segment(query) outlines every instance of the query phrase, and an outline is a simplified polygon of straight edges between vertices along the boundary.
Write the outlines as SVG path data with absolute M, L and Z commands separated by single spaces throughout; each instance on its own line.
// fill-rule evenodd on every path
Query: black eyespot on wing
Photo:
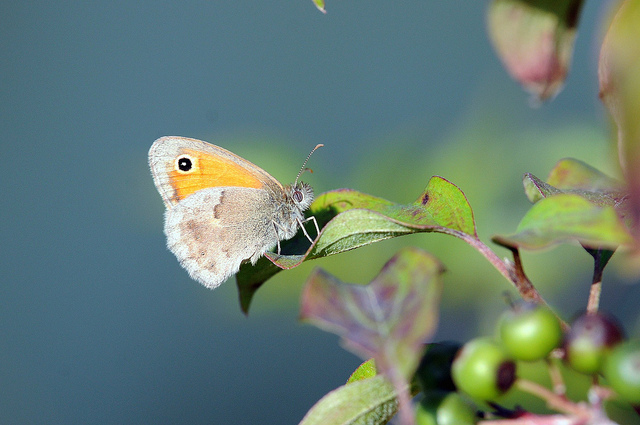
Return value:
M 178 159 L 177 164 L 180 171 L 185 172 L 189 171 L 192 169 L 193 165 L 192 160 L 188 157 L 185 156 Z

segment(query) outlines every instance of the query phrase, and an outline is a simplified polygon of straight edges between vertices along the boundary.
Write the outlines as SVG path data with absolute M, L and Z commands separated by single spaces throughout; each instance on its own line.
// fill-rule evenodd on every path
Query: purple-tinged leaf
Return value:
M 388 261 L 375 279 L 367 285 L 347 284 L 321 270 L 315 271 L 308 279 L 302 294 L 301 319 L 310 322 L 323 329 L 340 335 L 345 347 L 364 358 L 373 357 L 379 370 L 391 377 L 397 376 L 406 380 L 414 373 L 425 345 L 436 329 L 441 288 L 441 275 L 443 268 L 437 260 L 427 253 L 416 248 L 405 248 Z
M 318 327 L 340 335 L 346 348 L 365 358 L 373 357 L 377 367 L 395 387 L 398 397 L 402 422 L 413 423 L 413 415 L 410 405 L 410 395 L 408 391 L 408 380 L 414 374 L 426 341 L 435 333 L 438 316 L 438 308 L 441 290 L 441 275 L 443 268 L 437 260 L 425 252 L 416 248 L 405 248 L 388 261 L 375 279 L 367 285 L 346 284 L 321 270 L 314 272 L 308 279 L 302 294 L 301 309 L 301 319 L 312 323 Z
M 579 14 L 584 0 L 494 0 L 489 7 L 488 16 L 489 35 L 498 54 L 510 75 L 521 84 L 539 100 L 545 100 L 556 95 L 562 87 L 568 73 L 573 51 Z

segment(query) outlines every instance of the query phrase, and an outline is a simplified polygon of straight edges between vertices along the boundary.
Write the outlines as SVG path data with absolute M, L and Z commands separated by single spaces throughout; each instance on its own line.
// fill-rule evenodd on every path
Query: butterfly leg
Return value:
M 308 240 L 313 244 L 314 240 L 310 237 L 306 230 L 303 224 L 312 220 L 317 230 L 316 239 L 320 232 L 317 222 L 316 218 L 314 216 L 310 216 L 312 217 L 309 217 L 304 220 L 298 220 L 298 223 Z
M 313 244 L 314 240 L 309 235 L 304 226 L 304 222 L 305 223 L 309 221 L 313 221 L 316 228 L 317 234 L 318 236 L 320 232 L 317 221 L 314 216 L 309 217 L 304 220 L 297 219 L 298 224 L 309 241 Z M 284 232 L 285 228 L 277 222 L 273 221 L 274 228 L 277 237 L 278 234 L 278 228 Z M 278 236 L 277 239 L 277 254 L 280 255 L 280 240 Z
M 278 236 L 278 228 L 279 226 L 281 230 L 284 230 L 284 228 L 276 222 L 274 221 L 273 220 L 274 230 L 276 235 L 277 245 L 277 253 L 279 256 L 281 251 L 280 244 L 280 240 Z

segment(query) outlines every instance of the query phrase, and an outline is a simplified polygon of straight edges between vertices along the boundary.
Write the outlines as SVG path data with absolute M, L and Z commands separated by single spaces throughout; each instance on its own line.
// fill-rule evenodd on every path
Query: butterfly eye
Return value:
M 303 201 L 304 197 L 301 191 L 299 190 L 295 190 L 292 196 L 293 200 L 299 203 Z
M 176 159 L 176 167 L 178 171 L 185 173 L 191 171 L 193 168 L 193 161 L 189 156 L 185 155 L 181 156 Z

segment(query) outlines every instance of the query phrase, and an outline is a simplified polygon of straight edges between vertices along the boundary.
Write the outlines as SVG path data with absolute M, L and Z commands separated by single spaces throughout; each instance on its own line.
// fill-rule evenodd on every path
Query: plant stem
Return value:
M 548 369 L 550 377 L 552 384 L 553 392 L 558 395 L 564 397 L 566 393 L 566 385 L 564 382 L 560 369 L 558 365 L 559 358 L 555 356 L 555 351 L 547 361 Z
M 524 271 L 519 253 L 519 249 L 511 249 L 514 260 L 513 267 L 516 280 L 516 286 L 522 295 L 525 300 L 529 300 L 544 303 L 544 301 L 539 294 L 531 282 L 527 277 L 524 272 Z
M 515 286 L 522 298 L 526 301 L 532 301 L 548 307 L 548 305 L 526 275 L 523 268 L 518 249 L 510 249 L 513 255 L 514 259 L 513 263 L 503 260 L 485 244 L 476 237 L 463 232 L 452 229 L 447 229 L 443 232 L 459 238 L 463 240 L 479 252 L 508 280 Z M 558 318 L 564 330 L 569 328 L 568 324 L 559 317 Z
M 586 425 L 586 422 L 575 422 L 571 418 L 564 415 L 542 416 L 532 415 L 528 415 L 523 417 L 512 419 L 484 420 L 478 422 L 478 425 L 557 425 L 561 424 L 572 425 Z
M 546 305 L 546 303 L 534 286 L 526 276 L 523 270 L 518 251 L 512 250 L 514 257 L 514 265 L 502 260 L 490 248 L 477 238 L 463 232 L 457 231 L 452 229 L 448 229 L 452 235 L 457 237 L 463 240 L 479 252 L 508 280 L 514 285 L 524 300 L 529 301 L 534 301 Z
M 587 313 L 592 314 L 597 312 L 599 308 L 599 304 L 601 291 L 602 281 L 592 282 L 587 306 Z
M 519 379 L 514 383 L 518 389 L 536 396 L 546 401 L 547 405 L 551 408 L 560 412 L 570 414 L 578 418 L 588 419 L 591 415 L 589 409 L 585 407 L 578 405 L 555 393 L 543 386 L 535 382 L 523 379 Z
M 600 297 L 602 289 L 602 284 L 603 272 L 605 267 L 613 255 L 616 250 L 610 250 L 598 248 L 596 249 L 587 247 L 583 245 L 583 246 L 594 259 L 594 269 L 587 307 L 587 312 L 590 314 L 596 313 L 599 308 Z
M 603 269 L 600 264 L 599 258 L 594 258 L 594 270 L 592 282 L 590 289 L 589 297 L 587 307 L 587 313 L 592 314 L 597 312 L 599 308 L 600 297 L 602 286 L 602 281 Z
M 389 377 L 397 392 L 399 422 L 403 425 L 415 425 L 415 420 L 413 408 L 412 408 L 410 391 L 408 383 L 403 379 L 399 377 L 396 373 L 392 373 L 392 377 Z

